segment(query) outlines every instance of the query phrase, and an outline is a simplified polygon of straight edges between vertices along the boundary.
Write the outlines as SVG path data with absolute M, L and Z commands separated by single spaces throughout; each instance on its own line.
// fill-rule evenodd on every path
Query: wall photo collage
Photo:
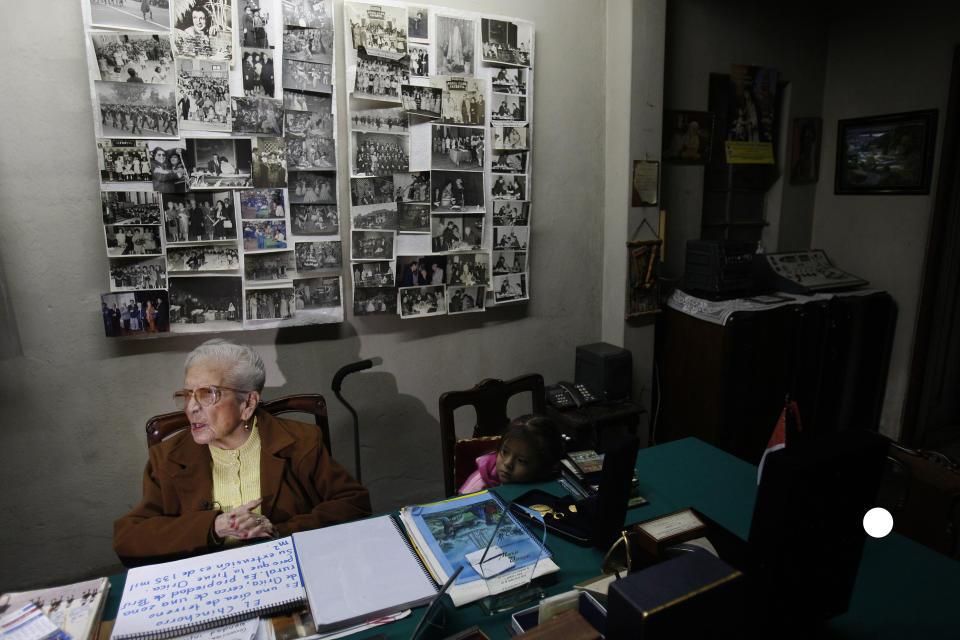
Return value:
M 347 294 L 355 316 L 386 315 L 413 318 L 480 312 L 490 305 L 529 299 L 528 252 L 530 208 L 533 23 L 423 5 L 343 3 L 342 24 L 328 0 L 82 0 L 101 195 L 101 213 L 109 270 L 109 291 L 100 296 L 104 330 L 108 337 L 230 331 L 343 321 Z M 349 140 L 338 146 L 336 90 L 347 90 Z M 342 41 L 346 57 L 345 79 L 334 77 L 335 41 Z M 338 198 L 338 164 L 349 172 L 349 194 Z

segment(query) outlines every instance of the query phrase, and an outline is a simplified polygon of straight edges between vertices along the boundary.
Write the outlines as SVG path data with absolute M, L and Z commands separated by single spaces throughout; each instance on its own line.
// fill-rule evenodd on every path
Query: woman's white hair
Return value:
M 187 355 L 185 366 L 185 372 L 193 366 L 199 364 L 216 368 L 222 372 L 225 386 L 229 386 L 242 391 L 262 391 L 265 381 L 265 367 L 259 354 L 251 347 L 234 343 L 220 338 L 215 338 L 202 343 Z

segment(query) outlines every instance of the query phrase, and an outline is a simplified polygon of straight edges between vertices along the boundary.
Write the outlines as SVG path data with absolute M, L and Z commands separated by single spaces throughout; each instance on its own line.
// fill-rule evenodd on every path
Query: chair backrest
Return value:
M 274 415 L 294 412 L 313 414 L 316 425 L 320 428 L 324 444 L 328 451 L 332 453 L 330 440 L 327 407 L 324 397 L 320 394 L 298 394 L 281 397 L 273 400 L 261 402 L 259 407 Z M 153 446 L 189 426 L 189 420 L 182 410 L 154 416 L 146 422 L 146 431 L 148 446 Z
M 541 374 L 527 374 L 507 381 L 489 378 L 483 380 L 470 390 L 444 392 L 439 398 L 439 411 L 442 447 L 445 491 L 447 496 L 455 495 L 457 487 L 454 482 L 456 435 L 454 413 L 457 408 L 469 405 L 474 407 L 477 417 L 477 422 L 472 431 L 472 438 L 502 435 L 510 420 L 506 414 L 508 400 L 518 393 L 531 392 L 532 413 L 543 413 L 545 409 L 544 381 Z

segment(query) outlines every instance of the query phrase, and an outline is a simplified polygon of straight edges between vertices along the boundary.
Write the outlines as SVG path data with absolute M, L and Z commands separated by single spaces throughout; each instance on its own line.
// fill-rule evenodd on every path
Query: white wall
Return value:
M 898 318 L 881 421 L 881 432 L 895 438 L 899 437 L 916 322 L 916 316 L 933 196 L 901 195 L 873 196 L 833 195 L 837 120 L 933 108 L 939 109 L 934 178 L 937 174 L 954 48 L 960 28 L 960 7 L 925 0 L 912 3 L 910 12 L 878 5 L 867 12 L 839 11 L 830 24 L 829 53 L 824 92 L 823 114 L 824 122 L 821 179 L 817 186 L 815 214 L 812 227 L 813 245 L 823 249 L 841 267 L 870 281 L 872 287 L 888 291 L 898 305 Z M 936 193 L 935 179 L 930 194 Z
M 172 409 L 170 393 L 181 385 L 184 354 L 208 336 L 120 342 L 103 338 L 98 297 L 107 287 L 105 258 L 79 5 L 65 0 L 38 0 L 8 7 L 0 52 L 11 65 L 7 88 L 0 96 L 0 259 L 22 340 L 23 356 L 0 361 L 0 485 L 3 489 L 0 546 L 5 551 L 0 591 L 56 582 L 114 567 L 111 521 L 137 503 L 146 448 L 142 425 L 149 416 Z M 334 455 L 352 468 L 351 419 L 329 392 L 331 376 L 342 365 L 362 357 L 382 356 L 383 366 L 348 378 L 343 393 L 358 408 L 363 436 L 363 474 L 377 511 L 438 497 L 442 491 L 437 400 L 442 391 L 470 387 L 484 377 L 510 377 L 536 370 L 549 381 L 573 377 L 574 346 L 600 339 L 602 211 L 604 176 L 604 0 L 482 0 L 448 0 L 443 5 L 536 21 L 535 162 L 530 260 L 532 293 L 529 304 L 463 317 L 401 322 L 392 318 L 348 318 L 342 325 L 237 333 L 230 337 L 254 344 L 272 364 L 265 396 L 321 390 L 329 397 Z M 346 194 L 347 171 L 340 171 L 340 194 Z M 340 118 L 340 140 L 346 140 L 346 118 Z M 336 55 L 342 78 L 342 48 Z

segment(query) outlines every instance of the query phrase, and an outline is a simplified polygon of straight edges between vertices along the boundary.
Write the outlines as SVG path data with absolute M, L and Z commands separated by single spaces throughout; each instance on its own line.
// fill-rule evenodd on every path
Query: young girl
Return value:
M 555 423 L 550 418 L 528 414 L 515 419 L 509 424 L 497 450 L 476 458 L 477 470 L 473 472 L 459 489 L 458 494 L 467 494 L 503 484 L 540 481 L 548 477 L 563 454 L 561 436 Z

